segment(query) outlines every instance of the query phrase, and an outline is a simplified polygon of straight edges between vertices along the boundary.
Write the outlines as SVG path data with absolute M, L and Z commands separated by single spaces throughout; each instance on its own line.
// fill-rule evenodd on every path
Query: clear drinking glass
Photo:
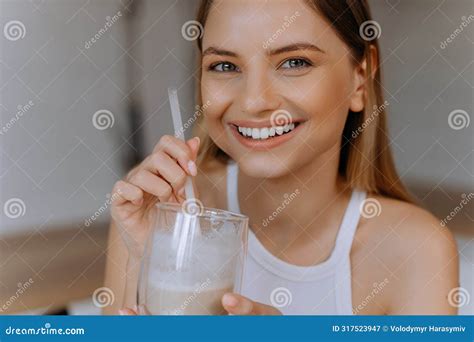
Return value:
M 223 210 L 193 205 L 189 207 L 186 202 L 182 205 L 177 203 L 156 203 L 156 221 L 149 234 L 142 259 L 138 283 L 138 306 L 140 314 L 164 315 L 217 315 L 226 314 L 220 302 L 225 292 L 240 292 L 244 265 L 247 249 L 248 217 Z

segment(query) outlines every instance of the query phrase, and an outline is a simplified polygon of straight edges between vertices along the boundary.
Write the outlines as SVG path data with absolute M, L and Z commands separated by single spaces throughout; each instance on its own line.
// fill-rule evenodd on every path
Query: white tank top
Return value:
M 336 240 L 335 246 L 329 258 L 322 263 L 312 266 L 298 266 L 287 263 L 272 255 L 259 241 L 253 232 L 249 230 L 248 252 L 244 270 L 241 294 L 255 301 L 277 307 L 284 315 L 352 315 L 352 301 L 350 251 L 360 215 L 360 207 L 366 197 L 366 192 L 354 190 L 343 218 Z M 237 213 L 241 213 L 238 201 L 238 164 L 231 160 L 227 166 L 227 194 L 228 210 Z

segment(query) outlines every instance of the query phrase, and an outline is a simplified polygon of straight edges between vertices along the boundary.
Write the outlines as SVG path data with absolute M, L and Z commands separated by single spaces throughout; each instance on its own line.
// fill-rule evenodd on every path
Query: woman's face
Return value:
M 210 103 L 205 112 L 205 118 L 209 134 L 218 146 L 239 163 L 239 167 L 250 177 L 277 177 L 285 175 L 319 158 L 322 164 L 338 155 L 342 133 L 349 109 L 360 111 L 363 107 L 362 75 L 353 65 L 349 49 L 325 20 L 302 0 L 278 0 L 266 1 L 244 0 L 227 0 L 214 3 L 204 27 L 201 90 L 203 103 Z M 285 133 L 284 125 L 289 125 L 290 131 Z M 251 134 L 244 137 L 240 131 Z

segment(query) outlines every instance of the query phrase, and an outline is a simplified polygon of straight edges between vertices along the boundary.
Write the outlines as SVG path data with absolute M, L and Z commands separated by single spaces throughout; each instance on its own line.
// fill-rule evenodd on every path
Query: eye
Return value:
M 219 63 L 215 63 L 209 66 L 209 70 L 211 71 L 222 72 L 234 72 L 238 71 L 238 69 L 236 65 L 232 63 L 228 62 L 217 62 Z
M 280 68 L 285 69 L 298 69 L 308 67 L 312 65 L 310 62 L 305 59 L 299 58 L 293 58 L 285 61 L 281 64 Z

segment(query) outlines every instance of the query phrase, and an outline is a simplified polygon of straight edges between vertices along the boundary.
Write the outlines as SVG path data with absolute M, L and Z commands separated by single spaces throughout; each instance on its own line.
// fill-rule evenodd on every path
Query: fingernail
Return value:
M 197 140 L 197 146 L 201 145 L 200 144 L 200 138 L 196 136 L 197 137 L 192 138 L 195 139 Z
M 119 309 L 119 314 L 122 315 L 126 315 L 126 310 L 122 309 Z
M 197 174 L 197 168 L 195 163 L 193 162 L 195 161 L 189 161 L 188 164 L 188 169 L 192 176 L 196 176 Z
M 237 306 L 238 302 L 238 301 L 234 296 L 227 294 L 223 296 L 223 304 L 227 306 L 233 307 Z

